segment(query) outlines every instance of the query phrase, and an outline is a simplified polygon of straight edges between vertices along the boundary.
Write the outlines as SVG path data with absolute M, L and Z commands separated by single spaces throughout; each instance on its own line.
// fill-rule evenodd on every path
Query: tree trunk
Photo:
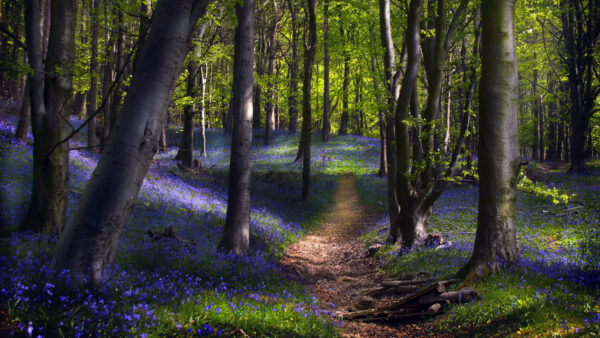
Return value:
M 533 159 L 537 161 L 542 160 L 539 152 L 539 133 L 540 135 L 539 126 L 539 116 L 540 114 L 537 103 L 538 92 L 537 90 L 538 74 L 538 70 L 534 69 L 533 73 L 532 90 L 532 96 L 534 97 L 534 101 L 532 105 L 533 116 L 534 122 L 533 134 L 532 155 Z M 535 52 L 534 57 L 535 59 Z
M 290 66 L 289 64 L 290 72 L 290 86 L 288 99 L 289 131 L 295 133 L 297 129 L 298 111 L 298 102 L 297 98 L 298 92 L 298 74 L 299 70 L 298 51 L 298 46 L 299 36 L 297 20 L 297 12 L 293 5 L 292 0 L 288 0 L 291 18 L 292 47 L 291 45 L 292 53 L 292 58 Z
M 316 8 L 319 0 L 307 0 L 309 28 L 309 37 L 308 42 L 305 46 L 304 75 L 303 94 L 303 120 L 302 124 L 301 145 L 303 149 L 302 192 L 302 199 L 306 201 L 310 196 L 310 176 L 311 154 L 311 129 L 312 123 L 311 104 L 312 74 L 317 45 Z
M 420 0 L 411 0 L 409 6 L 408 21 L 405 35 L 405 39 L 407 46 L 407 65 L 405 70 L 399 95 L 395 113 L 396 153 L 397 159 L 395 177 L 396 175 L 396 194 L 401 213 L 400 214 L 399 224 L 391 224 L 390 238 L 393 243 L 402 244 L 403 246 L 412 247 L 414 240 L 419 238 L 415 234 L 411 234 L 406 225 L 411 223 L 406 221 L 402 221 L 403 216 L 411 214 L 413 211 L 408 209 L 413 207 L 411 193 L 412 189 L 408 175 L 410 166 L 410 138 L 409 129 L 405 121 L 409 119 L 409 109 L 411 97 L 413 94 L 418 72 L 420 49 L 420 34 L 419 29 L 421 8 L 422 4 Z M 401 237 L 397 237 L 398 233 L 401 233 Z
M 39 29 L 41 18 L 41 1 L 29 0 L 26 3 L 26 25 L 29 61 L 31 66 L 35 71 L 31 79 L 31 115 L 34 139 L 33 162 L 33 188 L 28 213 L 20 229 L 31 230 L 48 234 L 62 231 L 65 222 L 68 197 L 69 165 L 68 143 L 63 143 L 50 152 L 54 146 L 68 135 L 69 101 L 72 95 L 72 75 L 67 70 L 72 68 L 75 51 L 75 33 L 77 6 L 75 0 L 53 1 L 51 7 L 51 17 L 48 49 L 44 70 L 42 60 L 41 37 Z
M 480 181 L 478 221 L 474 250 L 470 261 L 457 274 L 470 282 L 480 279 L 489 273 L 500 270 L 517 259 L 518 253 L 516 242 L 515 216 L 516 204 L 516 185 L 519 167 L 517 115 L 518 105 L 518 79 L 513 26 L 514 0 L 500 2 L 496 1 L 483 1 L 482 6 L 482 68 L 480 92 L 480 132 L 479 171 Z
M 322 140 L 323 142 L 327 142 L 329 138 L 330 127 L 329 114 L 330 116 L 329 79 L 330 66 L 329 45 L 329 0 L 325 0 L 324 3 L 324 83 L 323 106 L 323 117 Z
M 98 4 L 97 0 L 90 0 L 90 17 L 92 21 L 91 26 L 92 35 L 90 65 L 90 89 L 88 93 L 88 115 L 90 116 L 96 113 L 97 107 L 97 99 L 98 87 L 97 78 L 98 64 L 97 60 L 98 50 L 97 43 L 98 45 L 98 21 L 97 16 Z M 95 115 L 88 123 L 88 146 L 91 152 L 95 153 L 99 153 L 99 141 L 97 135 L 97 119 Z
M 30 125 L 31 117 L 30 82 L 28 77 L 25 82 L 25 86 L 22 94 L 20 107 L 19 112 L 19 118 L 17 128 L 14 136 L 22 141 L 25 141 L 27 137 L 27 133 L 29 129 Z
M 103 129 L 102 146 L 106 145 L 112 128 L 111 123 L 111 99 L 115 99 L 111 92 L 111 88 L 113 80 L 113 63 L 111 60 L 114 50 L 114 35 L 108 30 L 107 45 L 107 49 L 105 57 L 106 61 L 103 72 L 103 80 L 102 97 L 104 101 L 103 112 Z
M 347 125 L 348 127 L 349 111 L 349 97 L 350 75 L 350 57 L 347 51 L 344 51 L 344 69 L 343 78 L 342 101 L 342 111 L 340 124 L 339 135 L 346 135 L 348 131 Z M 341 36 L 343 41 L 344 39 L 345 32 L 343 27 L 340 27 Z
M 54 266 L 57 270 L 69 269 L 73 275 L 84 274 L 90 284 L 96 286 L 101 283 L 103 271 L 112 261 L 115 255 L 121 233 L 133 209 L 137 195 L 152 159 L 157 149 L 158 139 L 165 119 L 165 115 L 184 59 L 190 45 L 193 31 L 199 17 L 204 14 L 209 0 L 159 0 L 156 6 L 150 31 L 141 53 L 134 77 L 115 125 L 113 133 L 77 207 L 57 245 L 55 253 Z M 77 282 L 82 284 L 83 279 L 77 278 Z
M 115 45 L 116 45 L 116 53 L 114 54 L 113 69 L 116 83 L 113 90 L 110 109 L 110 131 L 113 130 L 119 112 L 121 107 L 121 101 L 123 90 L 123 74 L 121 70 L 124 66 L 125 33 L 123 16 L 124 16 L 123 10 L 115 6 L 115 25 L 118 29 Z
M 253 75 L 254 53 L 254 0 L 244 0 L 242 7 L 238 2 L 236 9 L 238 24 L 235 31 L 233 98 L 234 125 L 230 164 L 227 213 L 225 227 L 221 241 L 218 249 L 225 252 L 233 252 L 239 255 L 245 254 L 249 250 L 250 224 L 250 196 L 251 168 L 250 164 L 251 158 L 253 109 L 252 100 L 254 79 Z
M 272 76 L 274 73 L 274 66 L 277 49 L 276 42 L 277 32 L 280 19 L 278 9 L 277 1 L 273 0 L 273 22 L 269 34 L 269 38 L 267 51 L 268 57 L 267 75 L 269 79 L 266 96 L 267 101 L 265 105 L 266 120 L 265 131 L 265 145 L 270 145 L 272 141 L 272 133 L 275 128 L 275 111 L 273 87 L 272 80 Z
M 200 152 L 201 157 L 206 157 L 207 154 L 206 147 L 206 91 L 208 76 L 208 64 L 205 64 L 204 68 L 200 67 L 201 77 L 201 110 L 200 143 Z

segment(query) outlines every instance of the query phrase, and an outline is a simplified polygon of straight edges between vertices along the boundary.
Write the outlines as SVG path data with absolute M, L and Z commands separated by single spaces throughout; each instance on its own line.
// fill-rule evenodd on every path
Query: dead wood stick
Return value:
M 466 288 L 458 291 L 449 292 L 436 295 L 425 295 L 419 298 L 418 303 L 424 305 L 432 304 L 437 303 L 444 302 L 448 302 L 469 301 L 477 297 L 477 293 L 474 289 Z
M 385 280 L 381 282 L 381 285 L 384 286 L 391 287 L 408 285 L 423 284 L 433 281 L 432 277 L 427 279 L 407 280 Z

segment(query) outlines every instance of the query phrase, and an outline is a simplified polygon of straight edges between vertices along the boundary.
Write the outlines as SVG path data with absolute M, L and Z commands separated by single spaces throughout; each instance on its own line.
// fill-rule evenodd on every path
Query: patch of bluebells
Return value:
M 221 236 L 226 207 L 226 194 L 222 186 L 209 182 L 172 176 L 167 168 L 173 168 L 176 164 L 162 153 L 153 163 L 141 189 L 136 206 L 121 238 L 115 262 L 107 271 L 101 287 L 93 290 L 82 287 L 66 287 L 73 282 L 68 271 L 55 272 L 51 268 L 52 254 L 57 238 L 27 233 L 14 233 L 7 239 L 10 252 L 0 254 L 0 265 L 4 268 L 0 279 L 0 306 L 10 308 L 11 313 L 30 314 L 40 309 L 52 314 L 53 322 L 35 322 L 35 318 L 19 317 L 17 325 L 21 334 L 92 336 L 135 335 L 145 336 L 154 327 L 161 324 L 156 312 L 157 307 L 173 306 L 175 310 L 186 303 L 202 301 L 202 295 L 227 299 L 232 309 L 243 311 L 256 310 L 261 307 L 259 300 L 268 300 L 264 305 L 291 301 L 295 304 L 293 310 L 305 317 L 332 316 L 334 312 L 321 309 L 314 303 L 304 303 L 287 292 L 279 293 L 268 290 L 264 279 L 276 279 L 276 265 L 269 250 L 278 243 L 283 243 L 289 234 L 296 236 L 303 230 L 300 225 L 265 207 L 252 207 L 251 233 L 254 242 L 252 252 L 246 256 L 218 253 L 215 246 Z M 1 165 L 20 170 L 16 175 L 7 175 L 8 170 L 2 170 L 2 226 L 14 227 L 22 220 L 30 190 L 25 183 L 31 180 L 31 145 L 13 140 L 14 121 L 0 120 L 0 146 L 2 150 Z M 100 156 L 84 151 L 74 150 L 70 152 L 71 188 L 68 216 L 72 212 Z M 147 229 L 159 231 L 165 226 L 172 226 L 179 236 L 195 244 L 190 248 L 169 239 L 154 241 L 147 238 Z M 199 323 L 194 333 L 201 335 L 221 334 L 222 328 Z M 216 307 L 205 307 L 206 311 L 218 314 L 223 310 Z M 71 140 L 71 146 L 81 146 L 81 140 Z M 268 198 L 264 198 L 256 204 L 268 205 Z M 331 185 L 326 183 L 322 189 L 329 189 Z M 217 149 L 216 153 L 227 153 L 222 149 Z M 249 301 L 235 301 L 245 297 Z M 174 156 L 174 148 L 168 154 Z

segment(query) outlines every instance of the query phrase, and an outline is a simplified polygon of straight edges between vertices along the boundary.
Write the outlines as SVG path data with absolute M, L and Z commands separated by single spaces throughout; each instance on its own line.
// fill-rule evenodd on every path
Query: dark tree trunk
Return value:
M 329 138 L 330 126 L 330 120 L 329 115 L 330 115 L 329 80 L 330 65 L 329 48 L 329 0 L 325 0 L 324 3 L 324 83 L 323 106 L 323 117 L 322 140 L 323 142 L 327 142 Z
M 19 118 L 15 135 L 16 138 L 22 141 L 26 140 L 28 130 L 30 126 L 31 116 L 30 84 L 30 80 L 28 77 L 26 80 L 24 89 L 22 94 L 19 112 Z
M 123 91 L 123 74 L 121 70 L 124 66 L 125 35 L 124 22 L 123 18 L 124 14 L 122 9 L 118 8 L 114 12 L 115 18 L 115 26 L 118 30 L 115 44 L 116 48 L 116 53 L 114 54 L 113 69 L 115 76 L 115 81 L 116 83 L 113 90 L 110 109 L 110 131 L 112 131 L 116 122 L 117 116 L 121 107 L 121 99 Z
M 182 166 L 186 168 L 192 168 L 193 154 L 194 149 L 193 144 L 194 122 L 193 123 L 196 108 L 195 103 L 195 89 L 197 82 L 197 76 L 198 66 L 193 57 L 189 62 L 188 67 L 188 73 L 186 81 L 186 95 L 192 98 L 192 102 L 184 107 L 183 130 L 182 138 L 176 159 L 179 159 Z
M 309 28 L 309 32 L 308 42 L 305 46 L 303 97 L 303 116 L 301 140 L 300 144 L 303 148 L 302 193 L 302 199 L 306 201 L 310 198 L 310 176 L 311 154 L 311 131 L 312 123 L 311 104 L 312 74 L 317 45 L 316 8 L 319 0 L 307 0 Z
M 397 199 L 396 188 L 397 157 L 395 142 L 396 142 L 394 112 L 395 105 L 398 95 L 398 91 L 395 55 L 394 45 L 392 37 L 390 11 L 390 0 L 379 0 L 379 7 L 380 31 L 382 43 L 384 50 L 384 70 L 387 92 L 387 115 L 386 120 L 387 124 L 386 135 L 386 146 L 385 150 L 388 163 L 387 169 L 388 175 L 387 185 L 388 189 L 388 208 L 390 216 L 390 240 L 395 241 L 401 237 L 398 224 L 400 210 Z
M 92 35 L 91 40 L 90 75 L 90 89 L 88 93 L 88 115 L 90 116 L 96 113 L 97 107 L 97 101 L 98 85 L 97 81 L 98 61 L 97 63 L 98 49 L 97 45 L 98 43 L 98 12 L 97 0 L 90 0 L 90 17 L 92 21 L 91 26 L 91 33 Z M 88 123 L 88 146 L 91 152 L 95 153 L 99 153 L 99 141 L 97 135 L 97 120 L 96 116 L 92 116 Z
M 542 159 L 539 152 L 539 133 L 540 135 L 539 127 L 539 122 L 540 114 L 539 107 L 537 104 L 538 90 L 537 92 L 538 78 L 538 72 L 536 68 L 533 72 L 532 91 L 532 96 L 534 97 L 534 101 L 532 105 L 533 109 L 532 108 L 533 113 L 534 123 L 533 134 L 532 155 L 533 159 L 538 161 Z M 535 52 L 534 57 L 535 59 Z
M 103 74 L 103 80 L 102 97 L 104 102 L 103 111 L 103 131 L 102 144 L 103 148 L 107 142 L 112 128 L 111 123 L 111 100 L 115 98 L 111 93 L 111 88 L 113 80 L 113 63 L 111 60 L 114 50 L 114 35 L 109 32 L 107 38 L 107 48 L 105 57 L 106 61 L 104 65 Z
M 272 75 L 274 74 L 274 66 L 277 49 L 276 42 L 277 32 L 280 19 L 278 9 L 277 1 L 273 0 L 273 22 L 269 32 L 269 38 L 267 52 L 268 56 L 267 75 L 269 78 L 269 83 L 267 87 L 265 110 L 266 117 L 265 132 L 265 145 L 270 145 L 272 141 L 272 133 L 275 128 L 275 106 L 273 102 L 274 100 L 273 85 L 271 82 Z
M 349 98 L 350 76 L 350 57 L 347 51 L 344 51 L 344 69 L 343 78 L 342 101 L 342 111 L 340 124 L 339 135 L 346 135 L 348 131 L 349 107 Z M 343 27 L 340 27 L 341 36 L 344 37 L 345 33 Z
M 516 241 L 515 216 L 516 204 L 516 183 L 520 164 L 519 157 L 517 132 L 518 90 L 518 80 L 513 27 L 514 0 L 499 2 L 486 0 L 482 4 L 482 68 L 480 92 L 480 135 L 479 168 L 480 183 L 478 221 L 474 250 L 470 261 L 457 274 L 470 282 L 480 279 L 489 273 L 501 270 L 504 265 L 514 262 L 518 256 Z
M 159 0 L 156 6 L 150 31 L 141 53 L 134 77 L 118 118 L 113 133 L 77 207 L 57 245 L 55 253 L 54 266 L 57 270 L 68 269 L 74 274 L 85 274 L 90 284 L 97 286 L 101 283 L 103 271 L 112 261 L 115 255 L 121 233 L 133 209 L 136 198 L 148 168 L 157 149 L 158 140 L 165 119 L 165 115 L 185 56 L 189 48 L 193 31 L 199 17 L 204 13 L 209 0 Z
M 420 0 L 411 0 L 409 6 L 408 21 L 405 35 L 405 39 L 407 46 L 407 62 L 397 103 L 396 102 L 395 121 L 396 171 L 394 174 L 396 178 L 395 194 L 400 208 L 400 217 L 397 224 L 391 224 L 391 241 L 398 244 L 402 243 L 405 246 L 412 247 L 414 238 L 416 240 L 416 234 L 411 234 L 406 225 L 409 224 L 406 220 L 402 221 L 403 216 L 412 214 L 411 205 L 411 190 L 409 178 L 405 173 L 409 172 L 410 154 L 410 138 L 408 126 L 403 122 L 409 118 L 409 111 L 410 101 L 416 84 L 419 62 L 420 46 L 420 34 L 419 30 L 420 16 L 422 4 Z
M 289 108 L 288 112 L 289 118 L 289 131 L 295 133 L 297 129 L 298 111 L 298 102 L 297 98 L 298 94 L 298 74 L 299 70 L 298 51 L 298 45 L 299 37 L 298 26 L 297 11 L 291 0 L 288 0 L 291 18 L 292 47 L 292 58 L 290 66 L 289 64 L 290 72 L 290 84 L 288 100 L 288 104 Z
M 570 128 L 571 141 L 569 157 L 571 164 L 569 172 L 582 173 L 587 172 L 585 161 L 587 153 L 586 144 L 586 137 L 588 133 L 589 122 L 599 93 L 598 84 L 594 83 L 595 65 L 594 46 L 598 44 L 600 37 L 600 1 L 596 0 L 582 1 L 573 1 L 561 0 L 561 15 L 566 66 L 568 75 L 571 119 Z
M 54 146 L 68 135 L 69 101 L 72 95 L 72 74 L 68 70 L 72 68 L 75 50 L 76 0 L 52 1 L 51 16 L 48 50 L 44 70 L 42 54 L 40 28 L 41 16 L 41 1 L 29 0 L 26 3 L 26 31 L 30 66 L 36 71 L 30 79 L 31 115 L 34 139 L 33 162 L 33 187 L 28 213 L 20 228 L 24 230 L 31 230 L 48 234 L 62 231 L 65 222 L 68 197 L 69 161 L 68 143 L 61 143 L 51 152 Z
M 230 164 L 227 213 L 225 227 L 219 248 L 222 252 L 233 252 L 239 255 L 245 254 L 249 250 L 250 224 L 250 188 L 251 174 L 250 163 L 251 159 L 253 108 L 252 101 L 254 79 L 253 75 L 254 53 L 254 0 L 245 0 L 242 6 L 236 4 L 236 11 L 238 22 L 235 32 L 235 40 L 233 94 L 233 105 L 234 125 Z

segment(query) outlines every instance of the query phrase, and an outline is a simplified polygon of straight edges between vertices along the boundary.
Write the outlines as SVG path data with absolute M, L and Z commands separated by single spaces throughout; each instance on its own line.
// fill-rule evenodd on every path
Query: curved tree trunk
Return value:
M 517 118 L 518 102 L 518 74 L 515 51 L 513 22 L 514 4 L 515 0 L 507 1 L 482 1 L 482 68 L 480 92 L 480 116 L 479 173 L 480 178 L 478 222 L 474 250 L 470 261 L 459 271 L 458 275 L 466 278 L 467 282 L 477 280 L 489 273 L 502 269 L 504 264 L 509 264 L 517 259 L 518 253 L 516 242 L 515 216 L 516 204 L 516 182 L 520 163 L 519 159 Z
M 157 150 L 157 145 L 169 103 L 182 64 L 190 45 L 193 30 L 199 17 L 204 14 L 209 0 L 159 0 L 156 7 L 151 28 L 138 62 L 135 74 L 110 139 L 77 208 L 66 227 L 57 245 L 54 260 L 54 266 L 57 270 L 68 269 L 75 275 L 84 274 L 90 284 L 97 285 L 101 282 L 103 272 L 114 258 L 122 231 L 133 209 L 137 195 L 152 159 Z M 79 284 L 84 281 L 78 277 Z
M 236 4 L 236 11 L 238 22 L 235 32 L 235 46 L 234 57 L 233 104 L 234 128 L 232 138 L 229 180 L 227 213 L 223 237 L 219 245 L 219 250 L 226 252 L 233 252 L 239 255 L 245 254 L 249 250 L 250 224 L 250 193 L 251 171 L 250 165 L 251 159 L 253 108 L 253 92 L 254 76 L 253 72 L 254 56 L 254 0 L 245 0 L 242 6 Z

